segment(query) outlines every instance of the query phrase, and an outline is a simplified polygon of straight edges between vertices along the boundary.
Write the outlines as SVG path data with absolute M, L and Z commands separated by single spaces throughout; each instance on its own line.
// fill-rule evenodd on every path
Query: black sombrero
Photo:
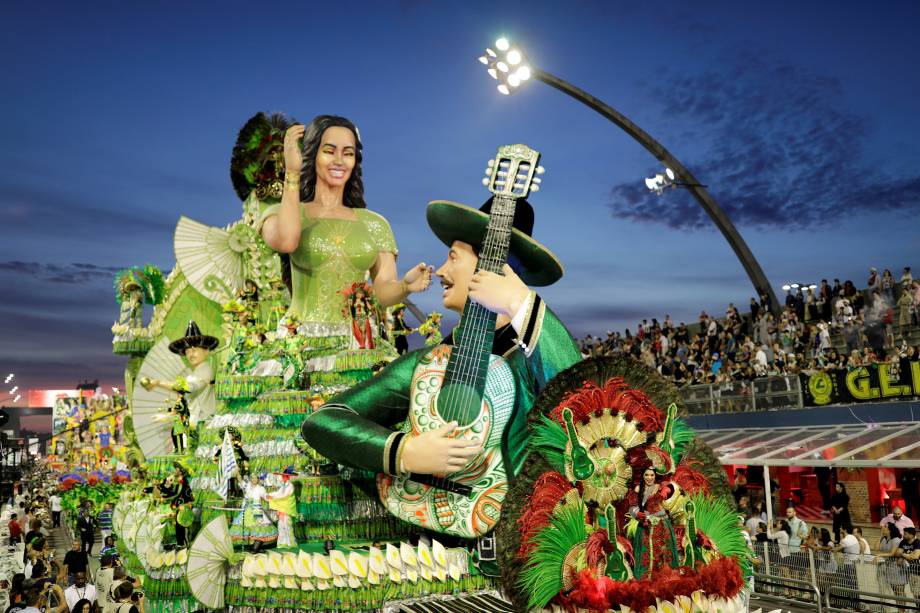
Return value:
M 563 266 L 557 257 L 546 247 L 531 237 L 534 223 L 534 210 L 525 199 L 519 199 L 516 204 L 508 256 L 513 256 L 521 265 L 520 277 L 526 284 L 534 286 L 548 286 L 563 277 Z M 434 233 L 445 245 L 450 246 L 456 239 L 469 244 L 478 250 L 481 246 L 489 219 L 493 199 L 489 198 L 479 210 L 459 203 L 443 200 L 436 200 L 429 203 L 427 210 L 427 220 Z
M 211 350 L 215 349 L 219 345 L 219 340 L 215 337 L 207 335 L 203 335 L 195 322 L 190 320 L 184 337 L 171 342 L 168 347 L 170 351 L 176 354 L 184 354 L 185 350 L 192 347 L 196 347 Z

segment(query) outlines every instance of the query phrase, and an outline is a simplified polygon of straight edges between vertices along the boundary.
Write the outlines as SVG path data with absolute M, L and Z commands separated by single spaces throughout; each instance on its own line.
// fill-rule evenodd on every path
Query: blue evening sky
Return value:
M 688 194 L 675 190 L 658 197 L 646 195 L 642 179 L 660 169 L 644 149 L 596 113 L 537 81 L 510 97 L 501 96 L 476 58 L 501 33 L 522 44 L 532 63 L 579 86 L 623 112 L 668 148 L 705 184 L 734 220 L 776 289 L 787 281 L 841 277 L 863 285 L 870 265 L 899 271 L 915 262 L 920 234 L 920 188 L 917 41 L 920 7 L 917 2 L 415 2 L 80 2 L 6 3 L 0 15 L 0 50 L 4 59 L 0 161 L 0 369 L 15 372 L 22 387 L 70 387 L 84 376 L 117 385 L 125 360 L 111 354 L 109 326 L 117 316 L 111 281 L 115 269 L 151 262 L 168 271 L 173 265 L 172 232 L 180 214 L 216 226 L 237 220 L 242 210 L 229 181 L 228 162 L 237 131 L 256 111 L 283 111 L 304 122 L 321 113 L 344 114 L 359 125 L 365 148 L 365 185 L 369 206 L 389 219 L 401 250 L 400 269 L 422 260 L 439 264 L 446 252 L 423 221 L 428 200 L 446 197 L 479 206 L 487 195 L 479 180 L 497 145 L 521 141 L 543 153 L 544 189 L 530 199 L 536 210 L 535 237 L 554 249 L 567 268 L 563 281 L 541 292 L 577 336 L 630 327 L 645 316 L 693 321 L 701 309 L 721 313 L 730 301 L 746 306 L 753 292 L 739 262 Z M 438 308 L 440 292 L 435 288 L 415 301 L 427 311 Z

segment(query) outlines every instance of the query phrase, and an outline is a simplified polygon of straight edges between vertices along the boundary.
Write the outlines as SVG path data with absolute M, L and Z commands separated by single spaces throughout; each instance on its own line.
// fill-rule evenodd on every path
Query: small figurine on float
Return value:
M 220 344 L 216 337 L 202 334 L 197 324 L 193 321 L 189 321 L 185 336 L 170 343 L 169 349 L 172 353 L 185 356 L 190 365 L 173 381 L 166 381 L 144 377 L 140 381 L 141 385 L 149 391 L 156 387 L 177 392 L 180 396 L 173 408 L 176 415 L 182 415 L 185 406 L 188 410 L 188 428 L 195 429 L 198 423 L 212 416 L 216 409 L 216 396 L 213 385 L 214 373 L 208 359 L 211 351 Z
M 409 348 L 408 335 L 416 330 L 407 325 L 404 319 L 406 308 L 405 304 L 400 303 L 392 307 L 392 314 L 393 320 L 391 333 L 397 353 L 401 355 L 407 353 Z
M 183 465 L 177 462 L 172 462 L 174 472 L 168 476 L 158 487 L 162 499 L 169 505 L 175 533 L 176 547 L 181 548 L 188 546 L 188 530 L 193 524 L 195 518 L 193 504 L 194 498 L 189 481 L 189 473 Z
M 143 267 L 133 267 L 117 272 L 115 280 L 115 289 L 116 299 L 120 309 L 118 321 L 113 324 L 112 331 L 114 335 L 113 341 L 116 345 L 123 344 L 130 349 L 131 343 L 143 339 L 147 333 L 142 321 L 143 304 L 157 305 L 161 303 L 165 295 L 165 281 L 160 270 L 155 266 L 149 264 Z
M 376 301 L 373 297 L 372 290 L 367 283 L 354 283 L 346 290 L 342 292 L 346 299 L 345 309 L 347 310 L 346 316 L 350 316 L 352 321 L 352 333 L 358 348 L 365 349 L 373 349 L 375 345 L 373 335 L 373 325 L 372 317 L 376 310 Z
M 277 528 L 278 530 L 277 547 L 297 547 L 297 542 L 294 536 L 292 518 L 297 514 L 295 492 L 294 487 L 290 479 L 298 474 L 294 470 L 293 466 L 289 466 L 281 473 L 274 473 L 282 477 L 282 485 L 276 490 L 265 496 L 269 503 L 269 507 L 277 512 L 278 520 Z
M 418 330 L 425 338 L 425 344 L 428 346 L 435 346 L 440 344 L 443 339 L 440 329 L 441 324 L 442 314 L 438 312 L 432 312 L 425 321 L 419 326 Z
M 229 433 L 231 439 L 232 449 L 235 459 L 233 472 L 226 476 L 229 482 L 228 493 L 231 498 L 241 498 L 243 495 L 243 489 L 249 474 L 249 459 L 243 447 L 242 435 L 238 429 L 232 426 L 228 426 L 225 431 Z M 213 461 L 216 463 L 222 462 L 223 450 L 222 444 L 218 448 L 213 457 Z
M 189 448 L 189 421 L 190 413 L 186 396 L 188 391 L 181 388 L 173 388 L 178 392 L 178 397 L 174 404 L 167 409 L 167 413 L 172 415 L 172 422 L 171 435 L 175 453 L 181 455 L 185 454 Z
M 278 529 L 268 516 L 263 507 L 263 503 L 267 498 L 268 494 L 261 482 L 260 476 L 252 473 L 247 484 L 242 510 L 235 516 L 229 531 L 234 545 L 251 546 L 256 551 L 277 541 L 278 537 Z

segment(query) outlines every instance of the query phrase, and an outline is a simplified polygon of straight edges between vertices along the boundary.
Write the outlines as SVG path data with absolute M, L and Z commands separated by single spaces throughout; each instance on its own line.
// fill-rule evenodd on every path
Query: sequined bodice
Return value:
M 349 319 L 344 313 L 345 299 L 339 292 L 354 283 L 364 281 L 367 273 L 374 264 L 379 252 L 386 251 L 396 254 L 396 246 L 388 224 L 382 216 L 365 209 L 355 209 L 356 220 L 308 217 L 304 212 L 301 217 L 302 229 L 300 242 L 296 251 L 291 254 L 292 302 L 287 312 L 294 315 L 302 322 L 342 323 Z

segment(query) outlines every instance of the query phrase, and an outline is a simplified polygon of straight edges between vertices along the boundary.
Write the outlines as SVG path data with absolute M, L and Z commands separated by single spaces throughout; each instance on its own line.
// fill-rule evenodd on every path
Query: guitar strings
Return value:
M 493 224 L 491 218 L 484 243 L 484 247 L 481 253 L 483 264 L 479 269 L 500 272 L 500 263 L 506 259 L 511 237 L 507 222 L 509 218 L 513 219 L 514 200 L 498 196 L 493 204 L 493 215 L 498 223 Z M 477 336 L 471 338 L 471 342 L 463 342 L 463 346 L 476 348 L 484 343 L 489 335 L 494 336 L 494 322 L 490 321 L 495 314 L 476 303 L 469 301 L 469 311 L 467 321 L 471 328 L 478 327 Z M 491 347 L 481 348 L 472 356 L 461 350 L 458 358 L 459 369 L 455 368 L 456 379 L 468 385 L 472 385 L 485 378 L 479 374 L 481 361 L 491 355 Z M 447 404 L 450 421 L 459 420 L 464 403 L 459 392 L 450 388 Z
M 491 347 L 480 347 L 490 335 L 494 338 L 494 322 L 490 320 L 496 314 L 468 299 L 466 322 L 461 327 L 462 337 L 461 342 L 463 346 L 472 348 L 472 355 L 456 346 L 459 354 L 453 371 L 454 379 L 468 386 L 472 386 L 488 377 L 480 374 L 482 359 L 488 360 L 491 353 Z M 506 261 L 510 244 L 511 226 L 509 220 L 513 221 L 513 212 L 516 199 L 498 196 L 493 200 L 493 207 L 486 233 L 478 269 L 500 274 L 502 264 Z M 459 392 L 450 387 L 447 391 L 446 411 L 450 417 L 447 421 L 459 421 L 464 403 Z M 475 329 L 476 336 L 467 341 L 467 325 Z
M 494 323 L 489 330 L 484 324 L 488 324 L 492 313 L 480 305 L 468 299 L 466 323 L 460 327 L 463 334 L 461 345 L 475 348 L 481 345 L 490 333 L 494 336 Z M 497 197 L 498 208 L 493 201 L 493 214 L 499 223 L 493 225 L 491 216 L 481 254 L 483 265 L 477 268 L 487 270 L 496 268 L 497 260 L 502 248 L 504 228 L 494 226 L 501 226 L 508 216 L 503 209 L 508 203 Z M 472 357 L 458 345 L 458 360 L 459 368 L 455 368 L 456 379 L 468 385 L 475 384 L 480 378 L 479 371 L 483 349 L 487 349 L 490 355 L 492 347 L 479 349 Z M 449 414 L 459 419 L 463 403 L 458 392 L 454 392 L 451 387 L 447 404 Z M 477 336 L 469 338 L 471 342 L 467 342 L 467 324 L 470 329 L 478 327 Z

